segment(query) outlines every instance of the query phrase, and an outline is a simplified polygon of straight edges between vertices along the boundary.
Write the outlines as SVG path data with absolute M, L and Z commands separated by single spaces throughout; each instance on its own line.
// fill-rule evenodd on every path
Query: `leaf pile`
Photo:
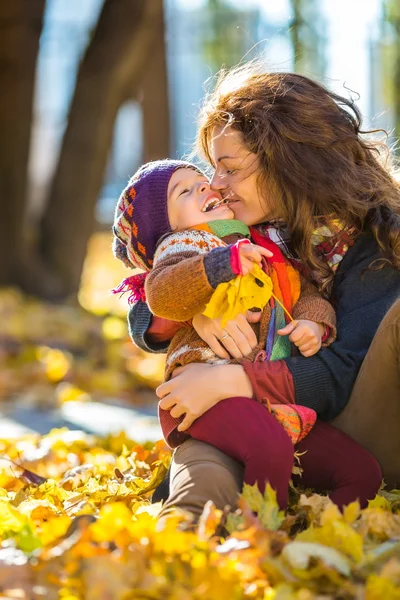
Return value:
M 380 493 L 363 512 L 355 502 L 342 513 L 325 497 L 294 492 L 290 510 L 285 514 L 278 509 L 275 493 L 268 486 L 263 496 L 256 487 L 245 486 L 237 512 L 226 514 L 207 504 L 198 526 L 192 526 L 188 515 L 175 513 L 157 520 L 160 505 L 150 505 L 151 492 L 164 477 L 171 455 L 162 443 L 138 445 L 121 433 L 102 439 L 76 431 L 55 430 L 46 436 L 28 436 L 15 441 L 1 440 L 0 485 L 0 594 L 6 598 L 62 600 L 232 600 L 250 599 L 265 600 L 380 599 L 400 599 L 400 492 Z
M 15 289 L 0 289 L 0 400 L 23 396 L 26 401 L 49 401 L 54 403 L 75 400 L 81 401 L 111 397 L 139 404 L 146 398 L 142 388 L 155 388 L 163 378 L 164 358 L 159 355 L 148 355 L 133 345 L 128 335 L 126 317 L 110 313 L 100 316 L 87 311 L 77 304 L 54 305 L 25 297 Z

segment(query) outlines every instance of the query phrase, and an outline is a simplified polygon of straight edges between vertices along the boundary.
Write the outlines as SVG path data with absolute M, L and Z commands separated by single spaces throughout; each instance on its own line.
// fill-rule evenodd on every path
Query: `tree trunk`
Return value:
M 170 156 L 170 120 L 168 86 L 164 15 L 160 13 L 158 20 L 154 27 L 156 36 L 152 48 L 152 56 L 147 68 L 143 81 L 141 98 L 142 102 L 143 126 L 143 161 L 146 162 Z
M 290 23 L 289 31 L 291 39 L 293 49 L 293 53 L 294 71 L 298 72 L 302 64 L 304 58 L 303 55 L 304 50 L 302 46 L 301 39 L 301 30 L 304 25 L 304 22 L 302 16 L 302 0 L 290 0 L 291 8 L 293 12 L 293 17 Z
M 0 70 L 1 74 L 0 97 L 0 272 L 0 285 L 18 284 L 21 274 L 24 253 L 24 240 L 23 229 L 27 197 L 27 172 L 31 131 L 34 90 L 35 70 L 44 11 L 45 0 L 1 0 L 0 5 Z
M 58 164 L 49 197 L 48 205 L 41 223 L 41 253 L 62 278 L 64 286 L 63 295 L 67 296 L 77 292 L 86 251 L 87 242 L 95 227 L 95 208 L 102 183 L 112 139 L 115 119 L 120 105 L 133 87 L 137 87 L 142 77 L 155 36 L 154 23 L 163 11 L 163 0 L 105 0 L 94 35 L 80 67 Z
M 322 77 L 325 73 L 326 69 L 325 46 L 326 48 L 325 27 L 325 21 L 319 9 L 318 0 L 290 0 L 290 4 L 293 15 L 289 28 L 293 50 L 294 71 L 313 77 Z
M 396 34 L 394 45 L 394 52 L 395 56 L 393 77 L 394 99 L 395 130 L 395 135 L 398 141 L 400 137 L 400 36 L 400 16 L 393 19 L 392 23 L 393 23 Z M 400 152 L 398 142 L 395 146 L 395 151 L 398 155 Z

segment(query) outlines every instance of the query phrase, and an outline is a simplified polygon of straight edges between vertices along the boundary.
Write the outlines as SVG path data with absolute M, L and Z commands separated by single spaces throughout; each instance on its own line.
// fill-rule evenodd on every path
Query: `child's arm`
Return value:
M 194 230 L 173 234 L 161 243 L 156 253 L 154 266 L 146 279 L 145 287 L 147 302 L 153 314 L 168 319 L 176 321 L 186 321 L 202 311 L 216 288 L 221 283 L 231 281 L 241 272 L 246 273 L 253 262 L 261 263 L 262 256 L 270 256 L 269 252 L 250 243 L 227 246 L 218 238 L 207 232 Z
M 157 263 L 150 272 L 146 279 L 145 288 L 147 303 L 152 313 L 156 316 L 175 321 L 186 321 L 192 318 L 196 313 L 201 312 L 211 296 L 214 290 L 207 275 L 204 263 L 205 255 L 194 255 L 189 252 L 182 254 L 176 254 Z
M 322 296 L 316 287 L 308 280 L 302 277 L 301 280 L 301 294 L 299 299 L 293 309 L 293 316 L 295 323 L 289 323 L 286 327 L 279 331 L 279 335 L 289 335 L 289 339 L 298 347 L 302 355 L 308 357 L 314 355 L 323 346 L 328 346 L 336 339 L 336 317 L 335 312 L 331 304 L 325 299 Z

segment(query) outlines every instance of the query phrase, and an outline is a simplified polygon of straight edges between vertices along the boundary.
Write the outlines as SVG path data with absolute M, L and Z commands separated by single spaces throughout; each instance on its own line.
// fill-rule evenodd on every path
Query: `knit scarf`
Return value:
M 355 227 L 347 227 L 339 219 L 326 219 L 326 224 L 322 224 L 314 230 L 311 241 L 318 259 L 319 258 L 329 266 L 331 270 L 335 273 L 349 248 L 353 245 L 359 232 Z M 293 252 L 290 241 L 291 237 L 289 229 L 283 222 L 276 221 L 255 226 L 261 235 L 267 237 L 277 244 L 288 259 L 293 263 L 296 268 L 301 268 L 301 263 Z M 318 275 L 314 273 L 307 274 L 318 282 Z

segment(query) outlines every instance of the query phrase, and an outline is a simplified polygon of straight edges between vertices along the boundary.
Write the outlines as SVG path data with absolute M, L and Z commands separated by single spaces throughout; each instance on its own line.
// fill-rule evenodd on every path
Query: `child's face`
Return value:
M 171 226 L 173 230 L 180 230 L 214 220 L 227 219 L 234 219 L 234 214 L 227 204 L 225 204 L 219 192 L 212 191 L 208 180 L 206 176 L 190 168 L 180 168 L 173 173 L 168 186 L 168 215 Z

